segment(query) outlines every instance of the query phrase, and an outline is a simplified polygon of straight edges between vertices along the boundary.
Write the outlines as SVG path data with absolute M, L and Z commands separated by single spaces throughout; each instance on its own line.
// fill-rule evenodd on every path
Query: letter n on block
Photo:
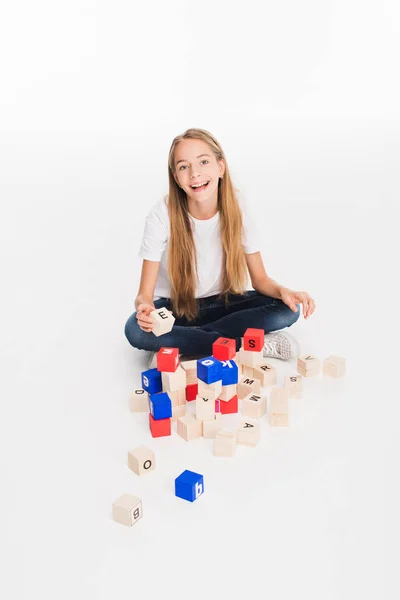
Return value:
M 204 490 L 204 482 L 203 475 L 194 472 L 189 470 L 184 470 L 175 480 L 175 494 L 176 496 L 191 502 L 195 501 L 199 496 L 203 494 Z

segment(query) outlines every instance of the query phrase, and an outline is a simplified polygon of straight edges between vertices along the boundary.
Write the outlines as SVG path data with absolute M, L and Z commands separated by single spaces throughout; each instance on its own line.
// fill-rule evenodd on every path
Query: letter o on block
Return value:
M 154 451 L 146 446 L 142 445 L 128 452 L 128 467 L 138 475 L 142 475 L 155 469 L 155 456 Z

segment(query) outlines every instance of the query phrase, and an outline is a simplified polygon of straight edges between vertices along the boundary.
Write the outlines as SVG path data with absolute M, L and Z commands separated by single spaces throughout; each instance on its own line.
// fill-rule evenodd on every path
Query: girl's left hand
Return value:
M 305 319 L 309 317 L 314 311 L 316 306 L 314 301 L 307 292 L 299 291 L 295 291 L 288 288 L 281 288 L 281 300 L 291 308 L 295 313 L 299 310 L 296 304 L 300 303 L 303 304 L 303 315 Z

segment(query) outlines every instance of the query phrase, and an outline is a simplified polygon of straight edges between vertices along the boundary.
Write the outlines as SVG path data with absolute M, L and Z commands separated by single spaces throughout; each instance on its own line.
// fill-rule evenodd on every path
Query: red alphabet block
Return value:
M 244 333 L 243 345 L 243 349 L 249 351 L 259 351 L 263 349 L 264 345 L 264 337 L 265 333 L 263 329 L 249 328 Z
M 239 396 L 235 395 L 228 401 L 220 401 L 220 413 L 223 414 L 227 414 L 238 413 L 238 397 Z
M 229 338 L 219 337 L 212 345 L 212 356 L 217 359 L 222 361 L 229 360 L 233 359 L 236 354 L 236 340 Z
M 171 435 L 171 418 L 168 418 L 155 420 L 149 412 L 149 424 L 152 437 L 158 437 L 167 436 Z
M 175 348 L 161 347 L 156 356 L 157 366 L 157 371 L 171 372 L 175 372 L 179 364 L 179 349 Z
M 196 399 L 198 392 L 198 383 L 194 383 L 196 384 L 190 384 L 186 386 L 186 399 L 187 401 L 191 401 L 196 400 Z

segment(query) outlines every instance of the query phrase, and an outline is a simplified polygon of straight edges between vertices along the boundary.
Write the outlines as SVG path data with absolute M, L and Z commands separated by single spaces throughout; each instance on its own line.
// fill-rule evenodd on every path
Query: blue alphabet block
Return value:
M 192 502 L 198 498 L 204 491 L 204 483 L 203 476 L 197 473 L 193 472 L 189 470 L 184 470 L 175 480 L 175 494 L 176 496 L 189 501 Z
M 171 400 L 167 392 L 162 392 L 158 393 L 149 395 L 149 409 L 151 414 L 155 420 L 163 419 L 172 417 L 172 405 Z
M 150 394 L 154 394 L 162 391 L 162 379 L 161 372 L 157 368 L 153 368 L 145 371 L 141 373 L 142 383 L 142 388 Z
M 237 384 L 239 380 L 238 377 L 238 365 L 232 360 L 227 360 L 225 361 L 221 361 L 222 365 L 222 386 L 232 385 L 233 384 Z
M 197 360 L 197 377 L 205 383 L 209 384 L 214 383 L 222 379 L 222 362 L 212 356 L 209 356 L 204 358 Z

